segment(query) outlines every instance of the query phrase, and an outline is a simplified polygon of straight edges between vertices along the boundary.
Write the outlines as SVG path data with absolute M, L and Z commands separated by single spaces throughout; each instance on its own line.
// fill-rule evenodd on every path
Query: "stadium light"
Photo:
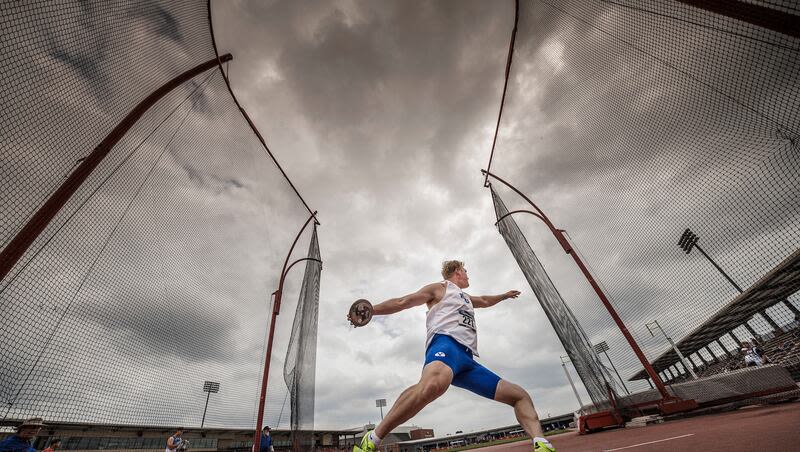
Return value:
M 698 378 L 692 367 L 688 364 L 686 359 L 679 349 L 677 347 L 672 339 L 668 336 L 660 325 L 657 320 L 653 321 L 645 324 L 645 325 L 652 337 L 656 337 L 652 329 L 651 331 L 650 325 L 654 325 L 661 333 L 666 339 L 672 348 L 676 353 L 683 365 L 686 369 L 691 375 L 694 380 Z
M 740 293 L 744 293 L 739 285 L 734 282 L 730 276 L 698 245 L 699 237 L 688 228 L 682 234 L 678 243 L 678 246 L 688 254 L 695 248 L 728 280 L 730 284 L 734 286 Z
M 583 416 L 583 404 L 577 391 L 573 381 L 570 375 L 566 366 L 566 363 L 570 361 L 568 356 L 560 356 L 561 364 L 567 378 L 570 384 L 574 394 L 579 404 L 579 411 Z
M 686 228 L 679 240 L 678 245 L 686 254 L 690 253 L 692 249 L 696 248 L 728 281 L 740 294 L 745 291 L 698 245 L 699 237 L 690 230 L 690 228 Z M 766 322 L 775 330 L 779 330 L 780 326 L 766 313 L 766 308 L 759 312 Z M 751 333 L 755 337 L 759 336 L 745 321 L 744 325 Z M 787 305 L 791 304 L 786 300 L 783 301 Z
M 386 399 L 377 399 L 376 402 L 376 407 L 380 407 L 381 419 L 383 422 L 383 413 L 382 408 L 386 406 L 387 406 L 387 404 Z
M 211 392 L 212 393 L 219 393 L 220 383 L 216 382 L 204 381 L 203 391 L 208 393 L 203 415 L 201 423 L 201 430 L 203 427 Z
M 601 342 L 594 345 L 595 352 L 599 354 L 599 353 L 603 353 L 607 358 L 627 394 L 631 394 L 620 375 L 607 352 L 610 348 L 605 340 Z

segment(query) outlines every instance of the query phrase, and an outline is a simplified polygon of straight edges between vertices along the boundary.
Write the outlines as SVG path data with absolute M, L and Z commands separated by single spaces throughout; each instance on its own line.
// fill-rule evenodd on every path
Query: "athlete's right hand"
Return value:
M 363 299 L 359 299 L 352 304 L 347 315 L 347 319 L 353 327 L 361 327 L 366 325 L 371 320 L 374 311 L 371 303 L 367 300 Z

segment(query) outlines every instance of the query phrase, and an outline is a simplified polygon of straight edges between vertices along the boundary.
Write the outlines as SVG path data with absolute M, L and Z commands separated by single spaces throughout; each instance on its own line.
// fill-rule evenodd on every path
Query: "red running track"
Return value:
M 778 405 L 749 407 L 730 412 L 693 417 L 640 427 L 609 430 L 582 436 L 572 432 L 549 437 L 558 452 L 590 452 L 604 451 L 637 452 L 670 451 L 800 451 L 800 401 Z M 528 441 L 476 449 L 475 451 L 529 452 L 533 449 Z

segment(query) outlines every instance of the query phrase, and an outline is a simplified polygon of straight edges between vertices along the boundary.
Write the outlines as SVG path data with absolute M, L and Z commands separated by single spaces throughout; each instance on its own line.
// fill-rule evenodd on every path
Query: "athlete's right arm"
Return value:
M 406 309 L 425 304 L 440 298 L 442 294 L 439 293 L 442 287 L 441 282 L 427 285 L 416 292 L 399 298 L 393 298 L 380 303 L 373 306 L 373 315 L 387 315 L 396 313 Z

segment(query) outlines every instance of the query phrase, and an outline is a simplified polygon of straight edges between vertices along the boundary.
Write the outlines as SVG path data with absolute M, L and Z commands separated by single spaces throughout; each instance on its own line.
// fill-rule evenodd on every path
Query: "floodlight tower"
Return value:
M 567 378 L 570 384 L 574 394 L 579 404 L 579 410 L 582 416 L 583 413 L 583 404 L 581 399 L 567 368 L 566 365 L 567 362 L 571 362 L 568 356 L 560 356 L 561 364 Z
M 624 382 L 616 368 L 607 352 L 610 348 L 605 340 L 601 342 L 594 345 L 595 352 L 599 354 L 603 352 L 607 358 L 618 378 L 626 392 L 630 395 L 630 392 Z
M 208 393 L 203 415 L 201 423 L 201 430 L 203 427 L 211 392 L 212 393 L 219 393 L 220 383 L 217 382 L 205 381 L 203 388 L 203 391 Z
M 387 406 L 387 404 L 386 399 L 377 399 L 376 402 L 376 407 L 379 407 L 380 409 L 381 417 L 381 421 L 383 421 L 383 413 L 382 408 L 386 406 Z
M 691 375 L 694 380 L 698 378 L 692 367 L 689 364 L 684 356 L 681 352 L 677 347 L 672 339 L 668 336 L 660 325 L 656 319 L 652 322 L 644 324 L 653 338 L 655 335 L 649 326 L 654 325 L 659 330 L 666 339 L 676 353 L 679 358 L 684 366 Z M 724 346 L 722 350 L 725 350 Z
M 679 239 L 678 246 L 688 255 L 695 248 L 715 267 L 740 294 L 744 292 L 742 288 L 698 245 L 699 237 L 687 227 Z M 767 321 L 774 330 L 778 330 L 780 327 L 766 312 L 766 308 L 759 312 L 763 318 Z M 744 325 L 753 336 L 758 336 L 745 320 Z M 787 299 L 784 303 L 788 306 L 790 304 Z

